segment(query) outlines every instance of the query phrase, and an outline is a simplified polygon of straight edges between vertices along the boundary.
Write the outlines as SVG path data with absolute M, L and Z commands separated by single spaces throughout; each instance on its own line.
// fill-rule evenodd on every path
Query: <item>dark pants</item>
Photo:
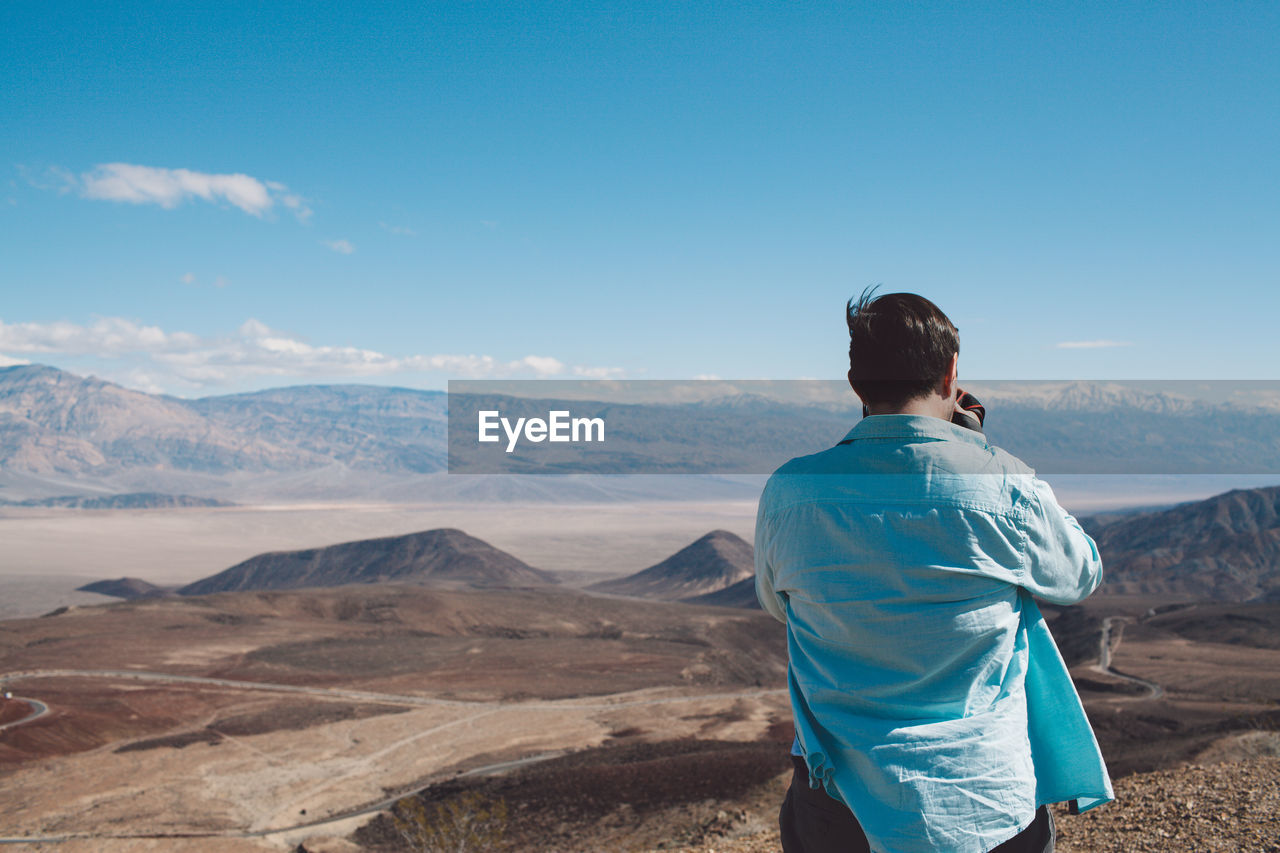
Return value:
M 784 800 L 779 817 L 783 853 L 869 853 L 869 845 L 857 820 L 848 808 L 821 789 L 810 789 L 808 768 L 800 756 L 792 756 L 794 772 L 790 788 Z M 1051 813 L 1046 806 L 1040 806 L 1032 824 L 1013 838 L 997 846 L 991 853 L 1053 853 L 1055 832 Z

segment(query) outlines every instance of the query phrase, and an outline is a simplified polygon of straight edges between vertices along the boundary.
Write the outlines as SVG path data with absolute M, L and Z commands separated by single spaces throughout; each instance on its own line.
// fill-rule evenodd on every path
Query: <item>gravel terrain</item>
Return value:
M 1280 853 L 1280 757 L 1265 757 L 1244 761 L 1186 767 L 1133 775 L 1116 782 L 1117 801 L 1079 816 L 1069 816 L 1064 808 L 1055 808 L 1059 853 L 1135 853 L 1183 851 L 1211 853 Z M 732 826 L 718 832 L 711 826 L 706 838 L 693 845 L 655 847 L 665 853 L 777 853 L 780 849 L 776 828 L 737 837 Z

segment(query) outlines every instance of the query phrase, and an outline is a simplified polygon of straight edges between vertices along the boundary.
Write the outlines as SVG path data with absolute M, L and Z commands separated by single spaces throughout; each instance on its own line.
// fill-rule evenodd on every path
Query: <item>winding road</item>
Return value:
M 24 717 L 4 724 L 0 724 L 0 732 L 27 723 L 31 722 L 49 713 L 49 709 L 46 704 L 34 698 L 14 696 L 7 701 L 21 702 L 29 705 L 32 709 L 30 713 Z
M 1094 671 L 1137 685 L 1146 691 L 1145 695 L 1125 698 L 1132 700 L 1145 700 L 1162 698 L 1165 693 L 1164 688 L 1155 682 L 1118 672 L 1111 667 L 1112 654 L 1119 645 L 1123 636 L 1123 625 L 1130 620 L 1126 617 L 1107 617 L 1103 620 L 1100 638 L 1098 663 L 1091 667 Z M 1122 629 L 1116 633 L 1113 646 L 1112 641 L 1113 628 L 1118 622 Z
M 331 700 L 361 701 L 395 705 L 440 707 L 495 708 L 510 707 L 513 703 L 440 699 L 410 694 L 393 694 L 365 691 L 193 676 L 134 670 L 58 670 L 23 671 L 0 674 L 0 681 L 15 681 L 45 678 L 96 678 L 137 680 L 273 692 L 303 694 Z M 609 701 L 595 701 L 572 698 L 555 700 L 533 700 L 518 703 L 524 710 L 555 710 L 571 707 L 581 709 L 598 710 L 725 698 L 743 698 L 787 693 L 786 688 L 761 689 L 719 693 Z M 39 704 L 36 700 L 24 699 L 23 701 Z M 10 725 L 30 721 L 31 717 Z

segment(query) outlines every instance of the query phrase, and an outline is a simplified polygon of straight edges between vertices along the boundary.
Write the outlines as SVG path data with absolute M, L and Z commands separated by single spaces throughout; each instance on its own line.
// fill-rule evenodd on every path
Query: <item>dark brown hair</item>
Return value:
M 895 293 L 875 296 L 873 287 L 864 291 L 857 301 L 850 299 L 845 307 L 850 340 L 850 381 L 855 391 L 865 403 L 899 405 L 909 400 L 927 395 L 940 383 L 959 349 L 958 330 L 945 314 L 930 300 L 913 293 Z

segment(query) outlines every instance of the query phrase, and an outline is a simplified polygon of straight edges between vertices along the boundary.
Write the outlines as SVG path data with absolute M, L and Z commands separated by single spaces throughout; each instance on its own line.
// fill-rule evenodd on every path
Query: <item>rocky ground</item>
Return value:
M 1134 775 L 1116 782 L 1117 801 L 1079 816 L 1067 815 L 1065 809 L 1055 810 L 1059 853 L 1145 853 L 1149 851 L 1202 851 L 1206 853 L 1280 853 L 1280 757 L 1265 757 L 1244 761 L 1186 767 Z M 776 853 L 780 848 L 776 828 L 751 832 L 750 827 L 759 825 L 761 816 L 721 811 L 722 819 L 706 823 L 704 837 L 693 843 L 667 845 L 652 849 L 666 853 Z

